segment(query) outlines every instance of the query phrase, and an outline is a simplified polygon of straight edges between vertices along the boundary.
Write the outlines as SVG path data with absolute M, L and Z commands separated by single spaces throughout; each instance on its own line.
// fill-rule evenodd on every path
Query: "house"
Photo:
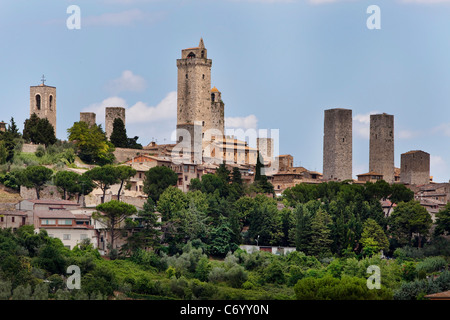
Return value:
M 11 228 L 14 230 L 26 224 L 27 222 L 27 213 L 23 211 L 16 210 L 13 210 L 9 211 L 0 211 L 0 228 L 3 229 L 7 228 Z
M 87 215 L 81 214 L 76 215 L 70 211 L 66 210 L 40 210 L 35 212 L 33 222 L 36 232 L 38 232 L 42 229 L 46 230 L 50 237 L 59 238 L 68 249 L 73 249 L 77 244 L 86 239 L 89 239 L 92 244 L 96 247 L 97 232 L 91 222 L 91 217 Z
M 378 173 L 373 171 L 366 173 L 357 175 L 357 180 L 360 182 L 370 182 L 374 183 L 380 180 L 383 180 L 383 174 Z

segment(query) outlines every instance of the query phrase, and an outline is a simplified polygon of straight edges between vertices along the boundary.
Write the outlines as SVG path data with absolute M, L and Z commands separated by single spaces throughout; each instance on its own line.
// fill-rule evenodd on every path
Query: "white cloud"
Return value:
M 365 114 L 358 114 L 353 117 L 353 131 L 357 137 L 364 139 L 369 139 L 370 135 L 370 115 L 373 114 L 377 114 L 380 112 L 374 111 L 370 111 L 369 113 Z
M 148 123 L 171 119 L 176 120 L 177 108 L 177 93 L 174 91 L 168 94 L 158 105 L 154 106 L 149 106 L 143 102 L 138 102 L 126 110 L 126 123 Z
M 252 129 L 256 129 L 258 120 L 256 116 L 252 114 L 246 117 L 226 117 L 225 120 L 225 127 L 227 128 L 231 128 Z
M 83 110 L 83 112 L 95 112 L 96 114 L 97 123 L 104 123 L 105 113 L 105 107 L 122 107 L 126 109 L 126 124 L 147 123 L 155 122 L 172 119 L 172 120 L 176 120 L 176 115 L 177 95 L 175 91 L 167 94 L 163 100 L 155 106 L 149 106 L 144 102 L 139 101 L 130 107 L 124 99 L 116 96 L 107 98 L 101 102 L 92 104 Z
M 420 133 L 416 131 L 406 130 L 400 130 L 398 134 L 398 138 L 401 139 L 411 139 L 417 137 Z
M 140 76 L 133 74 L 133 72 L 129 70 L 125 70 L 119 78 L 109 81 L 106 86 L 107 90 L 111 92 L 116 95 L 117 94 L 124 91 L 130 91 L 139 92 L 144 90 L 146 86 L 146 82 L 144 78 Z
M 94 112 L 96 115 L 96 122 L 102 124 L 103 128 L 104 128 L 105 110 L 106 107 L 122 107 L 126 108 L 127 104 L 125 100 L 119 97 L 114 96 L 103 100 L 103 101 L 98 103 L 94 103 L 87 107 L 82 110 L 82 112 Z
M 129 25 L 137 21 L 141 21 L 149 19 L 149 15 L 145 13 L 138 9 L 133 9 L 115 13 L 105 13 L 98 16 L 89 16 L 82 18 L 82 24 L 89 26 L 124 26 Z
M 436 134 L 442 134 L 442 135 L 450 137 L 450 123 L 445 123 L 443 124 L 442 124 L 433 128 L 431 131 Z

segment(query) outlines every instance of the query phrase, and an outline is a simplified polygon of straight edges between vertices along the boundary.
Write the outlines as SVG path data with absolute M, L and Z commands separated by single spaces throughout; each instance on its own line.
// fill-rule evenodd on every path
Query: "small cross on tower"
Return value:
M 42 80 L 42 85 L 44 85 L 46 80 L 44 75 L 42 75 L 42 77 L 41 82 Z

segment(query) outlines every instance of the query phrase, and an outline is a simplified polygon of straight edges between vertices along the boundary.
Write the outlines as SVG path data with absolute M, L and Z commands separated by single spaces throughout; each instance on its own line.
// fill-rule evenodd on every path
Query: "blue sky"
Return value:
M 104 106 L 122 106 L 127 108 L 127 131 L 129 136 L 139 135 L 139 142 L 145 145 L 155 138 L 160 143 L 169 142 L 176 123 L 176 60 L 181 54 L 181 49 L 196 46 L 202 36 L 212 61 L 212 84 L 220 90 L 225 104 L 226 126 L 236 127 L 280 130 L 279 154 L 293 154 L 294 164 L 322 172 L 323 124 L 323 111 L 332 107 L 353 109 L 353 175 L 368 172 L 368 141 L 369 114 L 386 112 L 395 116 L 395 163 L 400 167 L 400 154 L 412 150 L 423 150 L 431 154 L 431 172 L 435 181 L 444 182 L 450 179 L 450 32 L 450 0 L 392 0 L 388 1 L 338 0 L 46 0 L 36 1 L 12 0 L 0 2 L 0 64 L 1 120 L 9 122 L 11 115 L 22 129 L 25 118 L 29 118 L 29 85 L 39 85 L 42 74 L 47 78 L 46 84 L 57 87 L 57 138 L 67 139 L 66 131 L 79 117 L 80 111 L 97 111 L 97 123 L 104 123 Z M 66 27 L 67 7 L 76 4 L 81 10 L 81 30 L 70 30 Z M 378 5 L 381 10 L 381 30 L 368 30 L 366 22 L 370 15 L 366 11 L 369 5 Z

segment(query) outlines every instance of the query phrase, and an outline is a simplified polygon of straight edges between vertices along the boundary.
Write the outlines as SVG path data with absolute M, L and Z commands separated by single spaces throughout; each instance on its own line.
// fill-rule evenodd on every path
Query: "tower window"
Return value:
M 205 79 L 205 75 L 203 73 L 202 78 Z
M 186 79 L 188 79 L 188 74 L 185 75 Z
M 211 101 L 214 102 L 215 100 L 215 95 L 213 92 L 211 95 Z
M 192 52 L 190 52 L 187 57 L 190 58 L 195 58 L 196 57 L 194 53 Z
M 201 53 L 201 58 L 204 58 L 204 50 L 202 50 Z
M 51 94 L 49 97 L 49 110 L 51 110 L 52 112 L 53 108 L 53 97 Z
M 36 108 L 37 110 L 41 110 L 41 97 L 38 93 L 35 97 L 36 103 Z

